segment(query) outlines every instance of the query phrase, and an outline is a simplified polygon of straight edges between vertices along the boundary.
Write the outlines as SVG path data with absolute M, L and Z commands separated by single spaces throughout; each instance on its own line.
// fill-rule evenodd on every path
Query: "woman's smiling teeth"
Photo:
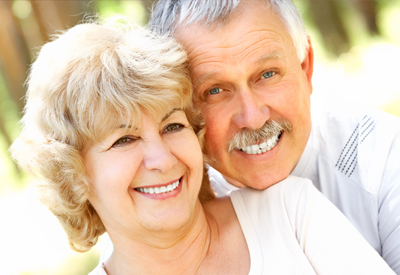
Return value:
M 281 133 L 278 133 L 278 134 L 270 138 L 266 141 L 260 144 L 245 146 L 238 148 L 240 150 L 247 154 L 261 154 L 266 152 L 270 150 L 277 145 L 281 135 Z
M 135 188 L 135 190 L 139 191 L 139 192 L 151 194 L 159 194 L 166 193 L 172 191 L 178 187 L 180 182 L 179 180 L 167 186 L 166 186 L 150 188 Z

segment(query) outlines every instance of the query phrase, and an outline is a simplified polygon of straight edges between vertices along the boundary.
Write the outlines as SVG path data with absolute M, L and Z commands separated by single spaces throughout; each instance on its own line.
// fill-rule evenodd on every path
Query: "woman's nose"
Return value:
M 172 154 L 171 149 L 168 143 L 167 143 L 161 138 L 153 139 L 147 143 L 144 149 L 145 150 L 144 155 L 144 165 L 147 170 L 152 171 L 157 170 L 162 172 L 166 172 L 171 169 L 175 166 L 177 162 L 177 158 Z

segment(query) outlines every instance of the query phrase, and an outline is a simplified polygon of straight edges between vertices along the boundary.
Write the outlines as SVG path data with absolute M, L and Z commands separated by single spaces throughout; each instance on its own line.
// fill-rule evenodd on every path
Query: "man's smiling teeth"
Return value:
M 179 180 L 167 186 L 166 186 L 150 188 L 136 188 L 136 190 L 143 193 L 154 194 L 159 194 L 166 193 L 172 191 L 178 187 L 180 182 Z
M 246 146 L 238 148 L 240 150 L 246 153 L 247 154 L 261 154 L 266 152 L 270 150 L 277 145 L 278 142 L 280 137 L 281 133 L 278 133 L 278 134 L 272 137 L 265 142 L 262 142 L 264 143 L 254 145 Z

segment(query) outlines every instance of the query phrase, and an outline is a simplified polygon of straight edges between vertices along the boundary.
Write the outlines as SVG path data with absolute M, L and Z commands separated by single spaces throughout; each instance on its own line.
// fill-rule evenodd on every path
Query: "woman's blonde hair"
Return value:
M 54 40 L 43 46 L 37 59 L 31 67 L 28 79 L 25 112 L 21 122 L 23 128 L 22 132 L 10 149 L 13 157 L 23 169 L 33 174 L 41 180 L 40 188 L 41 200 L 59 220 L 67 234 L 71 248 L 77 251 L 88 251 L 97 241 L 98 237 L 105 232 L 105 228 L 97 213 L 88 200 L 91 189 L 85 177 L 85 169 L 80 152 L 87 142 L 97 142 L 108 133 L 128 121 L 133 124 L 140 120 L 140 115 L 144 109 L 153 114 L 168 111 L 171 105 L 177 105 L 185 110 L 197 133 L 202 137 L 200 118 L 192 107 L 192 89 L 187 67 L 187 56 L 179 44 L 171 38 L 154 35 L 146 29 L 138 27 L 132 28 L 125 24 L 101 24 L 92 22 L 78 25 L 57 36 Z M 205 200 L 213 197 L 206 175 L 198 198 Z

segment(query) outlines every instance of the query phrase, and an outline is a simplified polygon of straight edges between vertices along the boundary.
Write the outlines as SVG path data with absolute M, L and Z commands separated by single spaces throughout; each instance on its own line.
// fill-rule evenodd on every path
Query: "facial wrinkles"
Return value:
M 192 67 L 201 65 L 204 63 L 212 62 L 212 61 L 217 59 L 218 58 L 218 54 L 213 54 L 215 55 L 210 54 L 214 51 L 209 52 L 211 51 L 207 50 L 210 48 L 214 48 L 217 49 L 222 47 L 213 47 L 214 41 L 214 40 L 204 42 L 202 39 L 196 39 L 196 38 L 191 40 L 191 44 L 184 43 L 186 42 L 184 41 L 179 41 L 184 44 L 184 45 L 188 54 L 188 58 L 190 62 L 190 66 Z M 197 38 L 202 36 L 201 32 Z
M 251 56 L 260 52 L 267 52 L 267 47 L 275 46 L 276 47 L 282 39 L 275 31 L 265 30 L 256 30 L 248 33 L 242 40 L 242 41 L 232 48 L 233 52 L 237 47 L 239 50 L 237 53 L 232 55 L 232 57 L 237 59 L 236 63 L 241 63 L 251 59 Z M 245 41 L 249 41 L 249 45 L 241 49 Z M 255 41 L 255 43 L 252 42 Z
M 264 56 L 272 54 L 278 59 L 281 55 L 277 53 L 284 51 L 283 50 L 279 43 L 280 38 L 272 38 L 272 34 L 265 38 L 265 32 L 271 32 L 264 30 L 258 30 L 249 34 L 243 39 L 239 41 L 235 41 L 235 45 L 231 45 L 222 47 L 214 47 L 208 51 L 199 49 L 196 51 L 192 51 L 189 55 L 191 66 L 191 71 L 194 82 L 194 87 L 197 88 L 209 79 L 218 78 L 221 72 L 218 70 L 218 66 L 229 63 L 237 69 L 241 68 L 245 70 L 244 66 L 238 66 L 238 64 L 246 64 L 250 60 L 254 59 L 256 63 Z M 266 50 L 268 46 L 271 50 L 270 51 Z M 244 43 L 248 44 L 243 48 Z M 202 65 L 208 66 L 203 68 Z M 260 36 L 264 38 L 259 39 Z M 254 43 L 251 41 L 257 41 Z
M 278 135 L 284 131 L 291 132 L 292 128 L 291 124 L 286 120 L 284 120 L 277 122 L 273 120 L 268 121 L 259 129 L 254 130 L 246 128 L 241 129 L 233 138 L 228 145 L 228 152 L 232 152 L 233 150 L 241 147 L 248 146 L 261 143 L 265 141 L 274 136 Z

